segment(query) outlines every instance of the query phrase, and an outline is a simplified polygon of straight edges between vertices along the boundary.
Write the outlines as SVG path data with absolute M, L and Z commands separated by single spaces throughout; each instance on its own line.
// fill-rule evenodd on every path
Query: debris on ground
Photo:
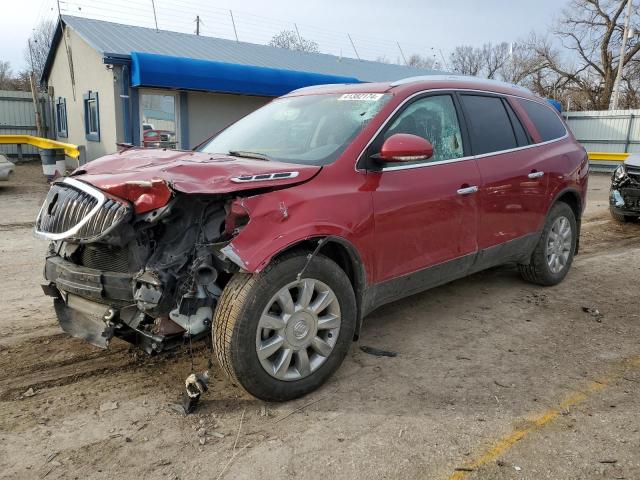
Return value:
M 103 412 L 117 409 L 118 407 L 118 402 L 116 401 L 108 401 L 103 403 L 102 403 L 99 408 L 101 412 Z
M 362 345 L 364 346 L 360 346 L 360 350 L 364 352 L 365 353 L 376 356 L 395 357 L 397 357 L 398 353 L 397 352 L 384 350 L 373 347 Z
M 52 461 L 58 454 L 58 452 L 51 452 L 46 458 L 46 463 L 48 463 Z
M 593 307 L 583 306 L 582 308 L 583 312 L 587 313 L 594 317 L 597 322 L 601 322 L 604 317 L 604 316 L 597 308 Z
M 23 393 L 23 396 L 26 397 L 31 397 L 35 395 L 36 395 L 36 393 L 33 388 L 29 388 L 26 392 Z
M 514 469 L 519 472 L 520 470 L 521 472 L 522 468 L 516 465 L 514 465 Z
M 186 390 L 181 397 L 180 403 L 176 404 L 171 404 L 168 406 L 177 412 L 185 415 L 193 412 L 196 408 L 199 402 L 201 395 L 208 390 L 209 373 L 208 370 L 201 373 L 193 373 L 188 376 L 185 381 Z

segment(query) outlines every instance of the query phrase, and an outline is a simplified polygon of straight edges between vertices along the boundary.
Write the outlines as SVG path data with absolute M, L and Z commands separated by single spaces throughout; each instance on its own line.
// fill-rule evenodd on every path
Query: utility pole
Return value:
M 235 22 L 232 10 L 229 10 L 233 27 L 235 38 L 238 43 L 239 40 Z
M 294 23 L 295 30 L 298 40 L 300 49 L 302 50 L 302 39 L 299 32 L 298 27 L 296 23 Z
M 351 34 L 347 34 L 354 51 L 358 60 L 360 60 L 360 57 L 358 53 L 354 43 L 350 35 Z
M 399 43 L 400 42 L 396 42 L 401 55 L 403 60 L 406 66 L 407 65 L 408 67 L 408 63 L 405 56 L 403 51 Z
M 620 89 L 624 64 L 624 59 L 629 31 L 631 15 L 632 15 L 633 0 L 627 0 L 628 4 L 628 8 L 626 17 L 619 60 L 618 70 L 614 85 L 613 92 L 610 103 L 609 108 L 611 110 L 618 108 Z
M 151 0 L 153 12 L 154 17 L 155 27 L 156 31 L 158 31 L 158 26 L 156 13 L 155 4 L 154 0 Z
M 198 37 L 200 34 L 200 19 L 199 15 L 197 15 L 196 20 L 196 32 L 195 32 Z
M 30 38 L 28 41 L 28 46 L 30 55 L 31 65 L 31 70 L 29 74 L 30 86 L 34 108 L 35 114 L 35 119 L 37 134 L 38 137 L 42 137 L 42 128 L 41 121 L 40 110 L 38 102 L 38 93 L 36 87 L 33 56 L 32 45 Z

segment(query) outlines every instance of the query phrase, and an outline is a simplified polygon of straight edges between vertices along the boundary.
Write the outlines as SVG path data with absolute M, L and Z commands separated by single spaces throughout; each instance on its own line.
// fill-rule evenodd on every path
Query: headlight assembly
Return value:
M 613 174 L 613 179 L 616 181 L 621 181 L 626 175 L 626 169 L 623 163 L 621 165 L 617 167 Z

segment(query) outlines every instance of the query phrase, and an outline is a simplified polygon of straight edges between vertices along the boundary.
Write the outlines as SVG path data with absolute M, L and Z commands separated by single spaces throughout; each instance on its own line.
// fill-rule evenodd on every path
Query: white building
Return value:
M 47 85 L 54 104 L 56 137 L 62 141 L 86 146 L 88 161 L 117 150 L 117 143 L 190 149 L 233 122 L 275 97 L 304 86 L 329 83 L 344 83 L 395 80 L 411 76 L 438 73 L 433 71 L 397 65 L 290 50 L 223 39 L 131 26 L 72 16 L 62 16 L 57 26 L 42 79 Z

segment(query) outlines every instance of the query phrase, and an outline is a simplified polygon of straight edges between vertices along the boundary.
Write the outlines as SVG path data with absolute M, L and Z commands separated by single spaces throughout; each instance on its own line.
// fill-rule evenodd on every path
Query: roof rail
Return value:
M 323 87 L 334 87 L 346 85 L 350 85 L 346 83 L 336 83 L 334 84 L 320 84 L 303 87 L 291 91 L 287 94 L 297 93 L 299 92 L 306 91 L 316 89 Z
M 395 81 L 390 84 L 393 87 L 424 81 L 434 81 L 446 79 L 447 80 L 470 82 L 485 83 L 491 83 L 506 87 L 514 88 L 531 93 L 530 90 L 525 87 L 518 85 L 493 79 L 484 79 L 473 76 L 461 75 L 430 75 L 409 77 Z

